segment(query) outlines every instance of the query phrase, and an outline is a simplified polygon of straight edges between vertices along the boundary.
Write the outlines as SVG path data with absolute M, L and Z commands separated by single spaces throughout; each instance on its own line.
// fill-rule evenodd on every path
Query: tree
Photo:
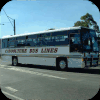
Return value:
M 89 27 L 87 23 L 83 21 L 77 21 L 74 25 L 74 26 L 78 26 Z
M 99 27 L 96 22 L 93 18 L 91 14 L 87 13 L 87 14 L 83 16 L 82 15 L 80 19 L 83 21 L 76 21 L 78 22 L 74 23 L 74 27 L 77 26 L 82 26 L 90 28 L 93 27 L 94 30 L 96 30 L 96 32 L 99 32 Z

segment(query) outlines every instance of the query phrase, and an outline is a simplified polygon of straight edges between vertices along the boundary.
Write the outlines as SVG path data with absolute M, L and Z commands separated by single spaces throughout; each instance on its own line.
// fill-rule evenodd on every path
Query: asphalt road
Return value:
M 8 65 L 4 64 L 6 65 L 0 65 L 0 84 L 1 90 L 5 96 L 11 99 L 15 100 L 15 99 L 19 100 L 23 100 L 27 99 L 32 100 L 32 99 L 39 100 L 74 100 L 76 99 L 81 100 L 85 99 L 85 100 L 93 98 L 97 93 L 99 91 L 100 85 L 100 74 L 92 70 L 98 70 L 96 69 L 86 69 L 82 70 L 78 69 L 70 69 L 67 71 L 57 71 L 53 68 L 50 67 L 26 65 L 14 66 Z

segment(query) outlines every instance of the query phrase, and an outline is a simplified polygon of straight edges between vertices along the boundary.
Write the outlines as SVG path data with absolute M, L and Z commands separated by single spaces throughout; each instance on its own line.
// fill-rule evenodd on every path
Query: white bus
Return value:
M 98 65 L 98 61 L 99 55 L 97 39 L 96 35 L 95 30 L 78 26 L 80 27 L 74 27 L 58 29 L 44 31 L 38 32 L 29 33 L 25 34 L 9 36 L 6 36 L 2 38 L 2 46 L 1 50 L 2 54 L 1 56 L 2 60 L 8 62 L 13 63 L 11 64 L 15 66 L 18 65 L 19 63 L 24 64 L 29 64 L 40 65 L 53 66 L 60 70 L 65 70 L 68 68 L 83 68 L 87 67 L 96 66 Z

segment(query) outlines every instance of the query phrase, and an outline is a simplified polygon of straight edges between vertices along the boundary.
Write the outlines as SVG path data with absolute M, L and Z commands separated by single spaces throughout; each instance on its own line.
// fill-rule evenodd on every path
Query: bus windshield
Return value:
M 96 34 L 94 30 L 88 29 L 84 29 L 82 30 L 82 34 L 83 48 L 83 53 L 85 51 L 89 52 L 88 51 L 92 52 L 96 52 L 97 51 L 98 53 L 98 46 Z
M 93 46 L 92 50 L 94 51 L 98 51 L 97 52 L 99 51 L 97 39 L 96 34 L 94 30 L 90 30 L 90 35 L 92 42 L 92 48 Z

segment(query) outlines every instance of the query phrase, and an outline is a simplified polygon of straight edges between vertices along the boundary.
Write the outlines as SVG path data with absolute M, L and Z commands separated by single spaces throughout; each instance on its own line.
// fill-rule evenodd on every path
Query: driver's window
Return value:
M 70 43 L 73 44 L 80 44 L 81 40 L 80 42 L 80 35 L 77 33 L 73 33 L 75 34 L 70 34 L 70 40 L 71 38 Z

